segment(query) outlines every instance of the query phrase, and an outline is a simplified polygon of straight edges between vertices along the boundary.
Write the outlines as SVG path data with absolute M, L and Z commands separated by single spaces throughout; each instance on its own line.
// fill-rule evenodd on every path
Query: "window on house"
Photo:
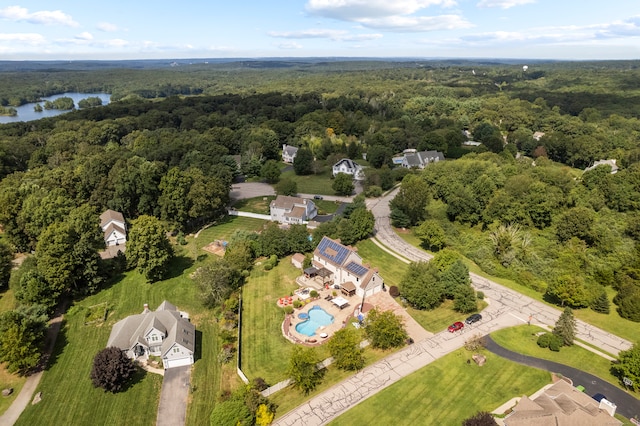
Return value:
M 173 349 L 173 353 L 178 353 L 180 351 L 178 347 L 174 347 Z

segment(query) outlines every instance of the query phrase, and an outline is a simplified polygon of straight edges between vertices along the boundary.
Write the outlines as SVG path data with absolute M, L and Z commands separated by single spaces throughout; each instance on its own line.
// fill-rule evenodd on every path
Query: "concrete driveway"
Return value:
M 185 425 L 186 419 L 186 412 L 190 386 L 191 365 L 166 369 L 164 375 L 157 415 L 156 426 L 180 426 Z

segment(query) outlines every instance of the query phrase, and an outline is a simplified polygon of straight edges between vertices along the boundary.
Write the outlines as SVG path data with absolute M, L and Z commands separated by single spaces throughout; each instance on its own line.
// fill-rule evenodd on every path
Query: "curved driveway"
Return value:
M 621 389 L 605 381 L 598 377 L 577 369 L 551 361 L 523 355 L 509 350 L 499 345 L 488 335 L 484 336 L 486 349 L 495 354 L 515 362 L 528 366 L 549 371 L 550 372 L 562 374 L 562 376 L 570 378 L 575 386 L 582 385 L 585 389 L 585 393 L 590 396 L 598 394 L 605 395 L 608 400 L 616 404 L 617 408 L 616 412 L 630 419 L 637 415 L 640 415 L 640 401 Z

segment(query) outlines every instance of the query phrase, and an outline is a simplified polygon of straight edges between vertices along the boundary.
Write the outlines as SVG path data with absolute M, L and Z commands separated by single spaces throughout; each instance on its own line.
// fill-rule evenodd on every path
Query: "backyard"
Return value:
M 206 264 L 212 257 L 199 248 L 216 239 L 226 239 L 237 229 L 258 230 L 264 222 L 245 218 L 233 218 L 202 232 L 197 239 L 188 236 L 186 246 L 176 248 L 179 255 L 172 264 L 171 278 L 149 285 L 138 272 L 129 272 L 100 292 L 75 303 L 65 316 L 65 321 L 49 366 L 37 390 L 42 392 L 43 398 L 41 403 L 27 407 L 17 424 L 22 425 L 38 424 L 44 417 L 51 424 L 94 425 L 99 418 L 101 423 L 117 425 L 155 425 L 162 376 L 143 372 L 137 375 L 132 385 L 123 392 L 116 394 L 107 393 L 92 386 L 89 376 L 94 355 L 105 346 L 113 324 L 124 317 L 141 312 L 145 302 L 154 310 L 164 299 L 169 301 L 190 314 L 190 319 L 196 326 L 196 358 L 191 377 L 191 393 L 187 416 L 187 425 L 208 425 L 210 413 L 217 398 L 222 390 L 228 390 L 240 383 L 232 363 L 220 366 L 217 359 L 220 350 L 217 337 L 217 320 L 213 311 L 203 308 L 197 290 L 188 276 L 196 268 Z M 110 307 L 106 322 L 85 325 L 85 319 L 88 308 L 104 302 Z

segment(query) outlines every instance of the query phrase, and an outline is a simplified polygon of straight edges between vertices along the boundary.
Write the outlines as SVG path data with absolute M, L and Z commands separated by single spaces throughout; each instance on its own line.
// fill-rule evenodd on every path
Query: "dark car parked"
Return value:
M 314 199 L 317 200 L 323 200 L 323 196 L 319 195 L 314 195 Z
M 467 324 L 472 324 L 481 320 L 482 318 L 481 314 L 475 313 L 477 314 L 473 314 L 466 319 L 465 322 Z

